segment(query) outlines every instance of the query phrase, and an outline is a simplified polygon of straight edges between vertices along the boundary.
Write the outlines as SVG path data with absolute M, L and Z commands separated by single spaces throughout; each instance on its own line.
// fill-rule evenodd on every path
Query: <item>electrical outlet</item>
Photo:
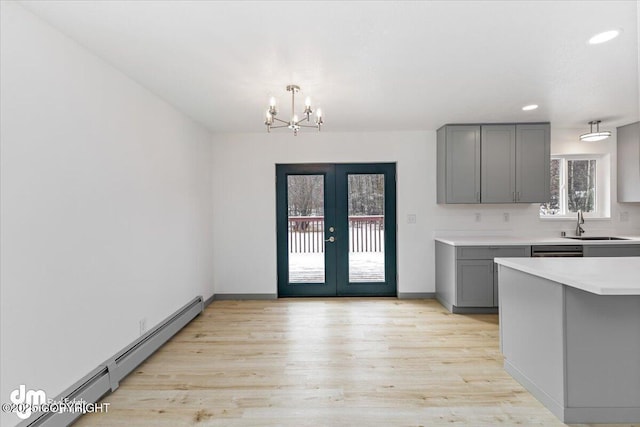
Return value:
M 142 336 L 147 330 L 147 322 L 146 318 L 142 318 L 139 322 L 140 336 Z
M 628 222 L 629 220 L 629 212 L 627 211 L 622 211 L 624 212 L 620 212 L 619 215 L 620 222 Z
M 481 214 L 477 212 L 475 214 L 475 222 L 481 222 Z
M 416 214 L 408 214 L 407 217 L 407 223 L 410 224 L 416 224 L 417 221 Z
M 508 212 L 504 212 L 503 214 L 503 218 L 504 222 L 509 222 L 510 220 L 510 214 Z

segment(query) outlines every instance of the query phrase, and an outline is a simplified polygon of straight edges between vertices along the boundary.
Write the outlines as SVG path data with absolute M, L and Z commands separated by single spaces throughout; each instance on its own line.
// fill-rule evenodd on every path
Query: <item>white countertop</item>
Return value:
M 592 258 L 496 258 L 495 263 L 579 289 L 598 295 L 640 295 L 640 257 L 596 257 Z
M 640 237 L 636 236 L 615 236 L 630 239 L 628 240 L 578 240 L 560 237 L 526 237 L 504 236 L 454 236 L 450 237 L 436 237 L 434 240 L 454 246 L 506 246 L 529 245 L 617 245 L 640 244 Z

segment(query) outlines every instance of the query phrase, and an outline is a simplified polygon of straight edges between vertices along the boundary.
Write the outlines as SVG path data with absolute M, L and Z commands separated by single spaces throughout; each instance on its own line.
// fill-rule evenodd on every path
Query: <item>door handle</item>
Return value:
M 335 238 L 336 237 L 333 236 L 329 237 L 330 238 L 323 241 L 327 242 L 331 242 L 331 243 L 335 242 Z

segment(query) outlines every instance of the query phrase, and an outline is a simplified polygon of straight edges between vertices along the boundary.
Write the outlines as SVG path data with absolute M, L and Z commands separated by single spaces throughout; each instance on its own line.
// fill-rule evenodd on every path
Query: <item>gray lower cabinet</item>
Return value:
M 492 260 L 461 260 L 456 263 L 457 272 L 456 289 L 456 306 L 461 307 L 494 307 L 494 264 Z
M 436 241 L 436 298 L 449 310 L 454 313 L 495 312 L 498 305 L 498 288 L 496 268 L 493 258 L 516 257 L 529 257 L 531 253 L 531 246 L 479 246 L 457 247 Z
M 610 245 L 583 245 L 583 257 L 629 257 L 640 256 L 640 245 Z
M 445 125 L 437 131 L 437 203 L 527 203 L 548 202 L 550 195 L 550 123 L 530 123 L 521 124 Z

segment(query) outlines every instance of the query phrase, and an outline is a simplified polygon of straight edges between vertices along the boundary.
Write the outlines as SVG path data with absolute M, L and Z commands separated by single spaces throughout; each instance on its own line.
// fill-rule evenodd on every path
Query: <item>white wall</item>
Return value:
M 214 263 L 217 267 L 214 275 L 215 293 L 277 293 L 275 226 L 275 163 L 345 162 L 397 162 L 398 266 L 398 292 L 434 292 L 434 235 L 541 235 L 558 236 L 561 230 L 573 231 L 574 221 L 540 220 L 538 216 L 539 205 L 436 205 L 436 131 L 385 133 L 302 133 L 298 136 L 274 131 L 270 134 L 214 135 L 214 203 L 216 210 L 214 221 Z M 552 153 L 598 153 L 611 155 L 612 165 L 612 197 L 615 201 L 615 136 L 607 141 L 586 145 L 575 142 L 582 130 L 552 129 Z M 592 235 L 611 232 L 640 234 L 640 204 L 612 204 L 612 220 L 590 220 L 587 216 L 584 228 Z M 617 219 L 620 210 L 629 212 L 629 221 L 622 223 Z M 407 214 L 417 214 L 417 224 L 407 224 Z M 510 222 L 504 222 L 502 215 L 509 212 Z M 481 213 L 481 222 L 475 222 L 475 213 Z
M 435 133 L 322 133 L 305 133 L 295 137 L 289 133 L 282 134 L 275 133 L 268 134 L 214 136 L 214 203 L 216 210 L 214 221 L 214 265 L 219 265 L 214 274 L 215 293 L 276 293 L 275 163 L 343 162 L 397 162 L 397 197 L 399 218 L 405 218 L 407 213 L 418 213 L 418 223 L 410 225 L 400 220 L 398 234 L 398 269 L 402 292 L 420 292 L 427 277 L 422 258 L 431 242 L 423 238 L 429 231 L 429 224 L 422 215 L 428 207 L 428 200 L 424 195 L 424 183 L 435 179 L 435 170 L 430 169 L 428 138 L 435 138 Z
M 52 398 L 139 336 L 139 320 L 146 317 L 148 329 L 199 294 L 207 298 L 213 294 L 212 241 L 211 152 L 210 133 L 155 96 L 13 2 L 2 2 L 1 14 L 1 286 L 1 402 L 9 402 L 9 392 L 20 384 L 43 390 Z M 10 426 L 19 421 L 15 415 L 2 413 L 1 425 Z

